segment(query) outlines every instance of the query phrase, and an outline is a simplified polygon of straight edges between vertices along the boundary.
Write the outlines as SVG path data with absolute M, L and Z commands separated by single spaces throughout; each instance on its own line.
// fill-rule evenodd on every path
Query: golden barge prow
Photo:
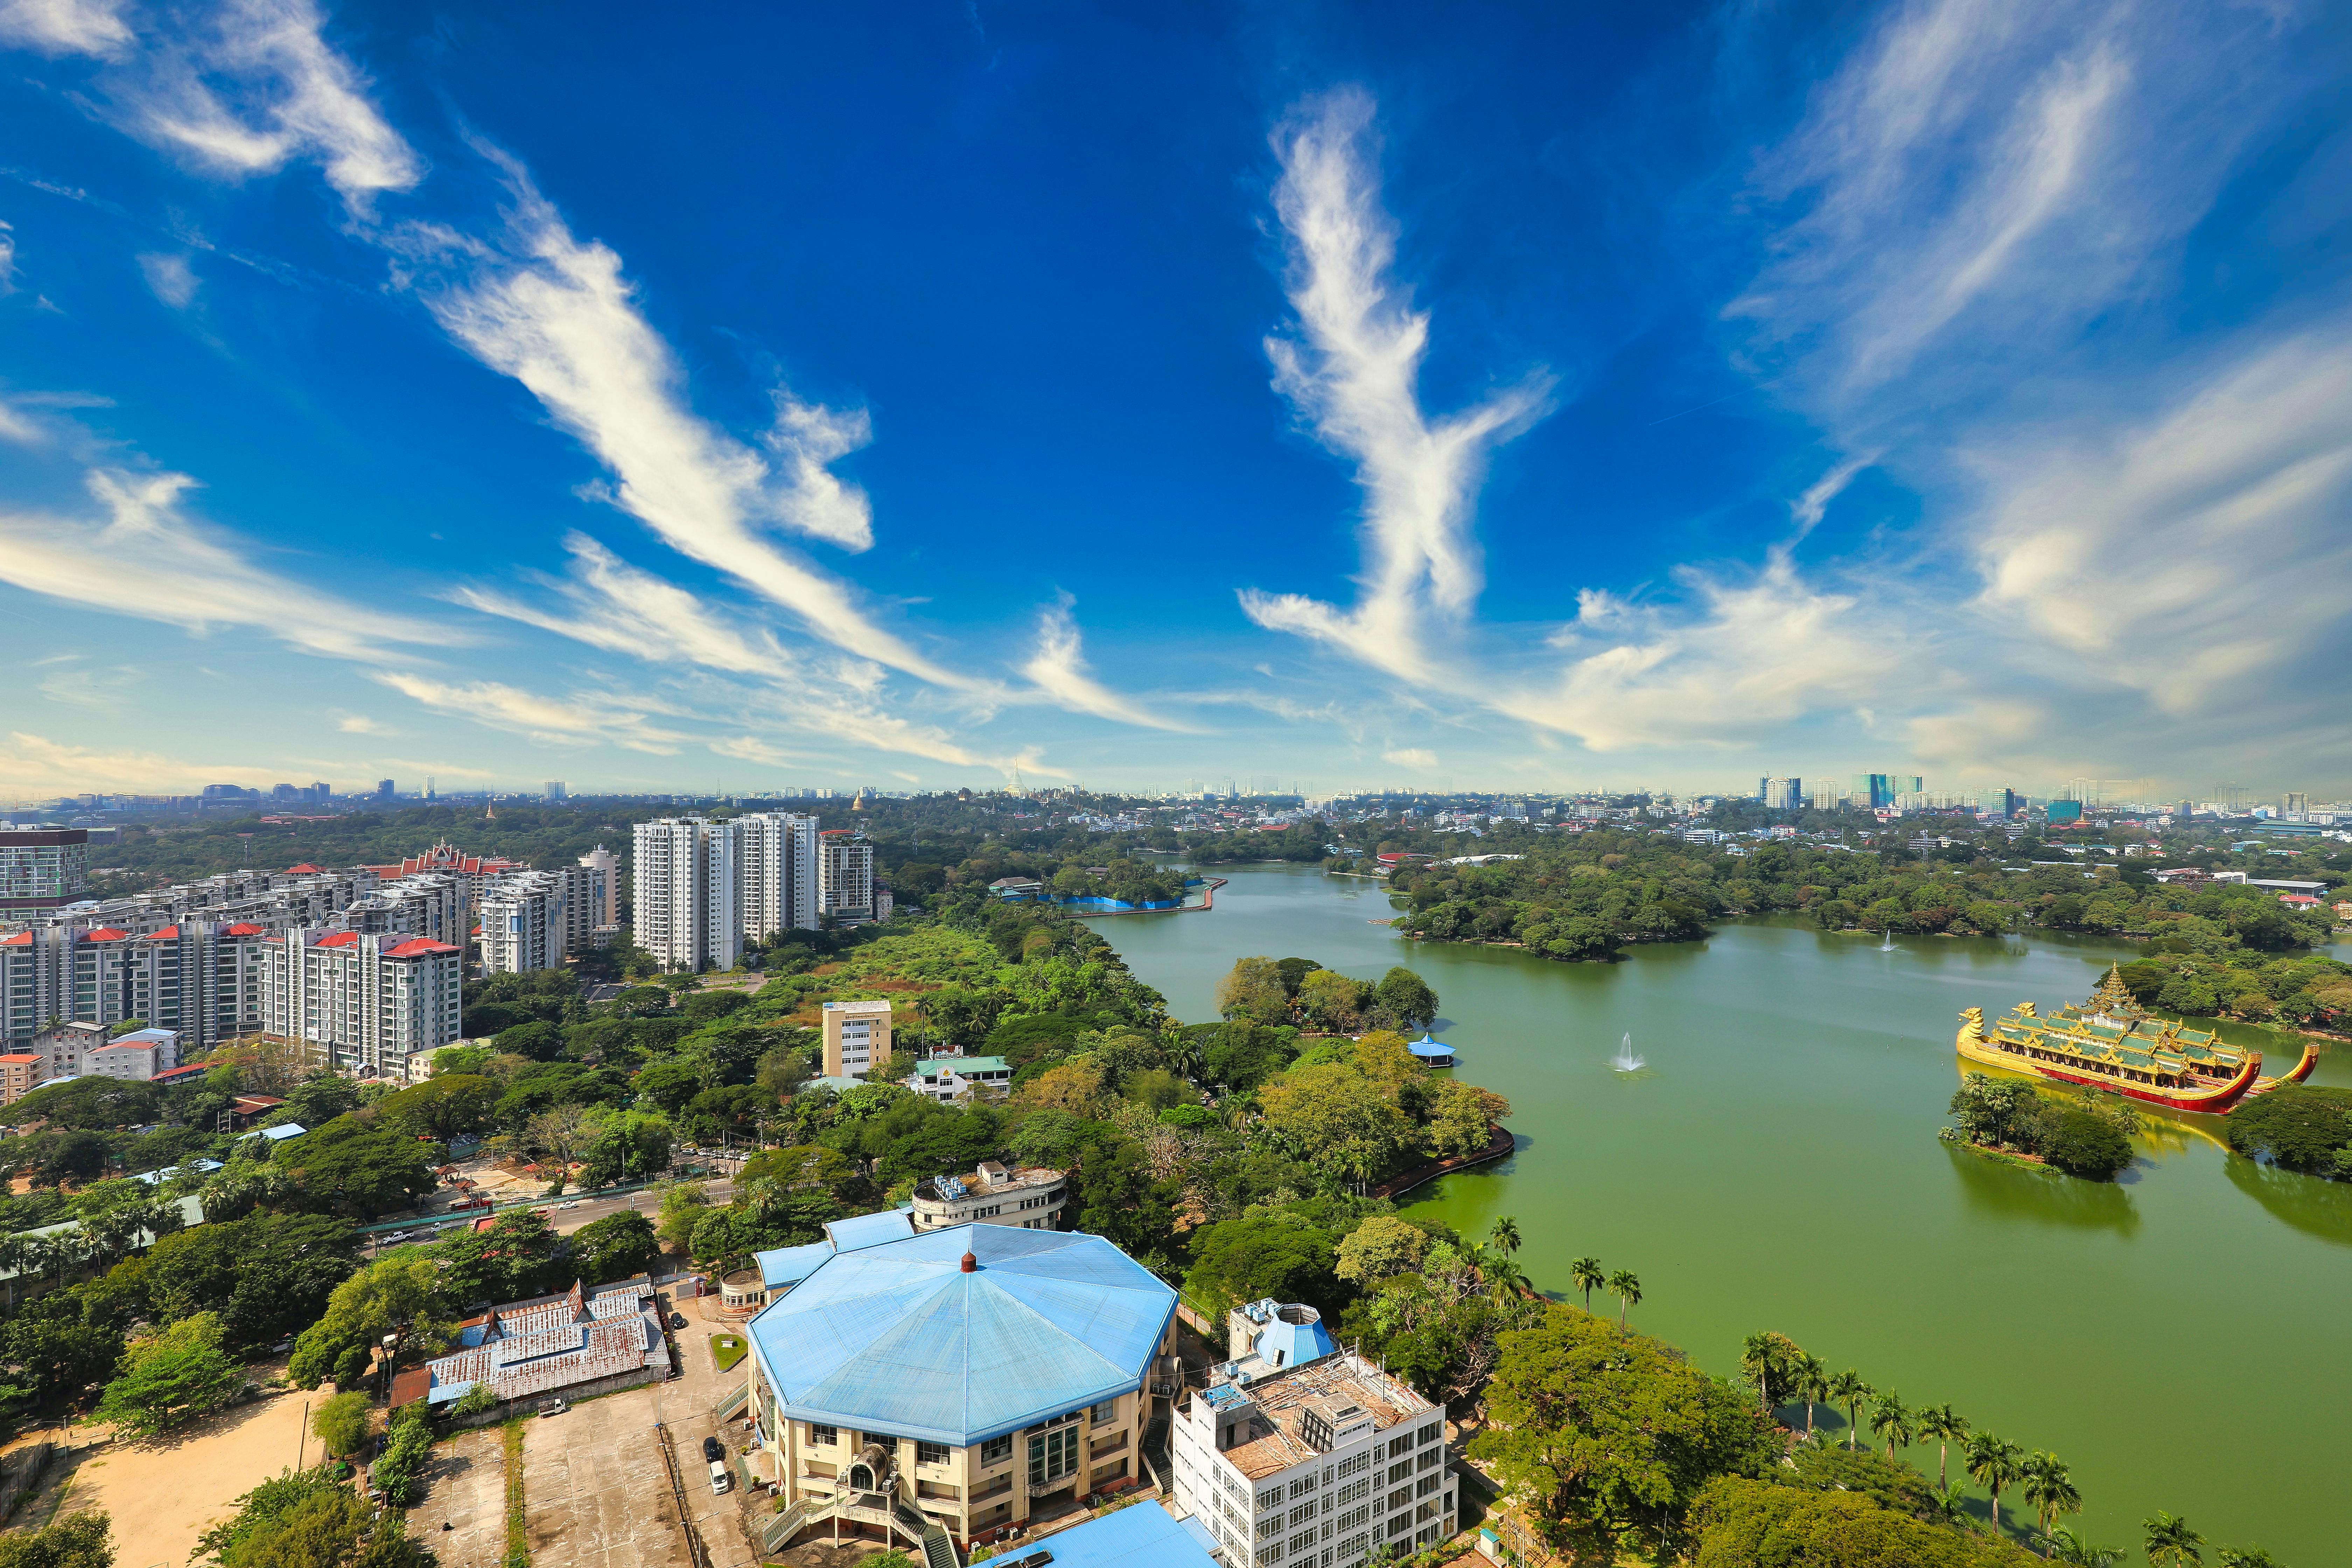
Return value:
M 2215 1034 L 2151 1016 L 2134 1002 L 2116 968 L 2113 967 L 2088 1000 L 2043 1018 L 2032 1002 L 2021 1003 L 1988 1032 L 1980 1006 L 1963 1011 L 1956 1043 L 1958 1054 L 1970 1060 L 2060 1081 L 2113 1089 L 2134 1099 L 2179 1110 L 2226 1113 L 2246 1097 L 2307 1078 L 2316 1064 L 2318 1047 L 2307 1042 L 2298 1064 L 2282 1079 L 2261 1078 L 2262 1053 L 2226 1046 Z

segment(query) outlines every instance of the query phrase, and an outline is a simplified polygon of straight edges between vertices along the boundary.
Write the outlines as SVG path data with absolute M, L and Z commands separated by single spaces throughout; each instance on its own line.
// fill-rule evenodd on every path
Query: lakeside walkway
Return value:
M 1444 1174 L 1503 1158 L 1515 1152 L 1516 1142 L 1511 1133 L 1498 1123 L 1490 1123 L 1491 1136 L 1486 1148 L 1425 1165 L 1369 1189 L 1368 1196 L 1391 1200 Z

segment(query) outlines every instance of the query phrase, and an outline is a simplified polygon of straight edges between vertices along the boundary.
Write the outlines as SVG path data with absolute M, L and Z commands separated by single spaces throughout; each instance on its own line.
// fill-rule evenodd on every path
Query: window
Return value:
M 1389 1493 L 1383 1511 L 1387 1511 L 1409 1507 L 1412 1500 L 1412 1492 L 1410 1485 Z
M 1342 1531 L 1354 1529 L 1364 1524 L 1370 1516 L 1370 1510 L 1368 1504 L 1354 1509 L 1336 1521 L 1336 1529 Z
M 1388 1527 L 1388 1534 L 1392 1537 L 1405 1535 L 1412 1530 L 1412 1521 L 1411 1515 L 1399 1515 L 1391 1521 Z
M 1433 1468 L 1442 1463 L 1444 1458 L 1443 1449 L 1431 1449 L 1422 1452 L 1418 1457 L 1416 1462 L 1417 1468 L 1423 1470 Z
M 1283 1492 L 1278 1487 L 1258 1493 L 1256 1500 L 1257 1511 L 1263 1512 L 1281 1507 L 1284 1500 Z
M 948 1445 L 920 1440 L 916 1443 L 916 1464 L 920 1465 L 937 1465 L 946 1463 L 950 1458 L 950 1450 Z
M 1416 1484 L 1416 1497 L 1426 1497 L 1436 1491 L 1441 1484 L 1442 1478 L 1434 1476 L 1427 1476 L 1420 1479 Z
M 1408 1459 L 1391 1466 L 1387 1474 L 1387 1483 L 1392 1486 L 1404 1482 L 1411 1478 L 1413 1468 L 1412 1462 Z
M 1286 1543 L 1285 1550 L 1286 1553 L 1293 1554 L 1312 1550 L 1316 1542 L 1316 1535 L 1311 1530 L 1302 1534 L 1294 1536 Z
M 1415 1444 L 1412 1434 L 1406 1433 L 1392 1438 L 1388 1445 L 1388 1457 L 1393 1459 L 1409 1454 Z
M 1423 1426 L 1418 1433 L 1418 1442 L 1423 1445 L 1428 1445 L 1437 1441 L 1442 1435 L 1442 1422 Z
M 1001 1462 L 1011 1456 L 1013 1439 L 1010 1434 L 984 1441 L 981 1448 L 981 1462 L 984 1467 Z
M 1076 1428 L 1063 1426 L 1030 1439 L 1028 1444 L 1029 1484 L 1034 1488 L 1042 1488 L 1075 1473 L 1078 1465 L 1079 1439 Z
M 1318 1480 L 1310 1474 L 1295 1479 L 1289 1483 L 1288 1491 L 1289 1497 L 1294 1500 L 1303 1497 L 1315 1489 Z
M 1318 1510 L 1314 1502 L 1311 1500 L 1291 1510 L 1288 1517 L 1290 1525 L 1297 1528 L 1310 1521 L 1316 1517 Z
M 1338 1466 L 1338 1473 L 1343 1479 L 1361 1472 L 1371 1463 L 1372 1451 L 1368 1449 L 1347 1458 Z
M 1116 1419 L 1118 1399 L 1115 1396 L 1092 1407 L 1088 1415 L 1091 1421 L 1097 1424 L 1110 1422 Z
M 1262 1521 L 1258 1525 L 1256 1531 L 1258 1538 L 1263 1541 L 1277 1540 L 1285 1527 L 1283 1520 L 1277 1516 Z M 1277 1548 L 1276 1554 L 1280 1555 Z

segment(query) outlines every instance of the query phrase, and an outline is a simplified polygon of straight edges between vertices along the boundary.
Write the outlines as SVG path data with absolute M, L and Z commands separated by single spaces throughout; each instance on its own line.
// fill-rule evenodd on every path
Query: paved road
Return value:
M 659 1208 L 659 1194 L 644 1191 L 611 1197 L 589 1199 L 557 1198 L 534 1205 L 548 1211 L 553 1229 L 566 1236 L 593 1222 L 620 1212 L 636 1212 L 655 1220 Z M 479 1216 L 435 1213 L 417 1222 L 418 1227 L 434 1226 L 436 1236 L 457 1234 L 456 1226 L 448 1221 Z M 732 1184 L 723 1178 L 705 1181 L 705 1192 L 715 1205 L 732 1201 Z M 383 1236 L 400 1233 L 382 1233 L 368 1239 L 371 1255 L 377 1250 Z

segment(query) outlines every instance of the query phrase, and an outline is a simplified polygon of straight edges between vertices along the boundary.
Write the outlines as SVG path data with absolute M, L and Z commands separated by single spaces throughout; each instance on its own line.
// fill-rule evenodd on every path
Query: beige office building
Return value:
M 824 1077 L 858 1077 L 887 1067 L 892 1055 L 892 1005 L 884 998 L 825 1003 L 823 1009 L 823 1055 Z

